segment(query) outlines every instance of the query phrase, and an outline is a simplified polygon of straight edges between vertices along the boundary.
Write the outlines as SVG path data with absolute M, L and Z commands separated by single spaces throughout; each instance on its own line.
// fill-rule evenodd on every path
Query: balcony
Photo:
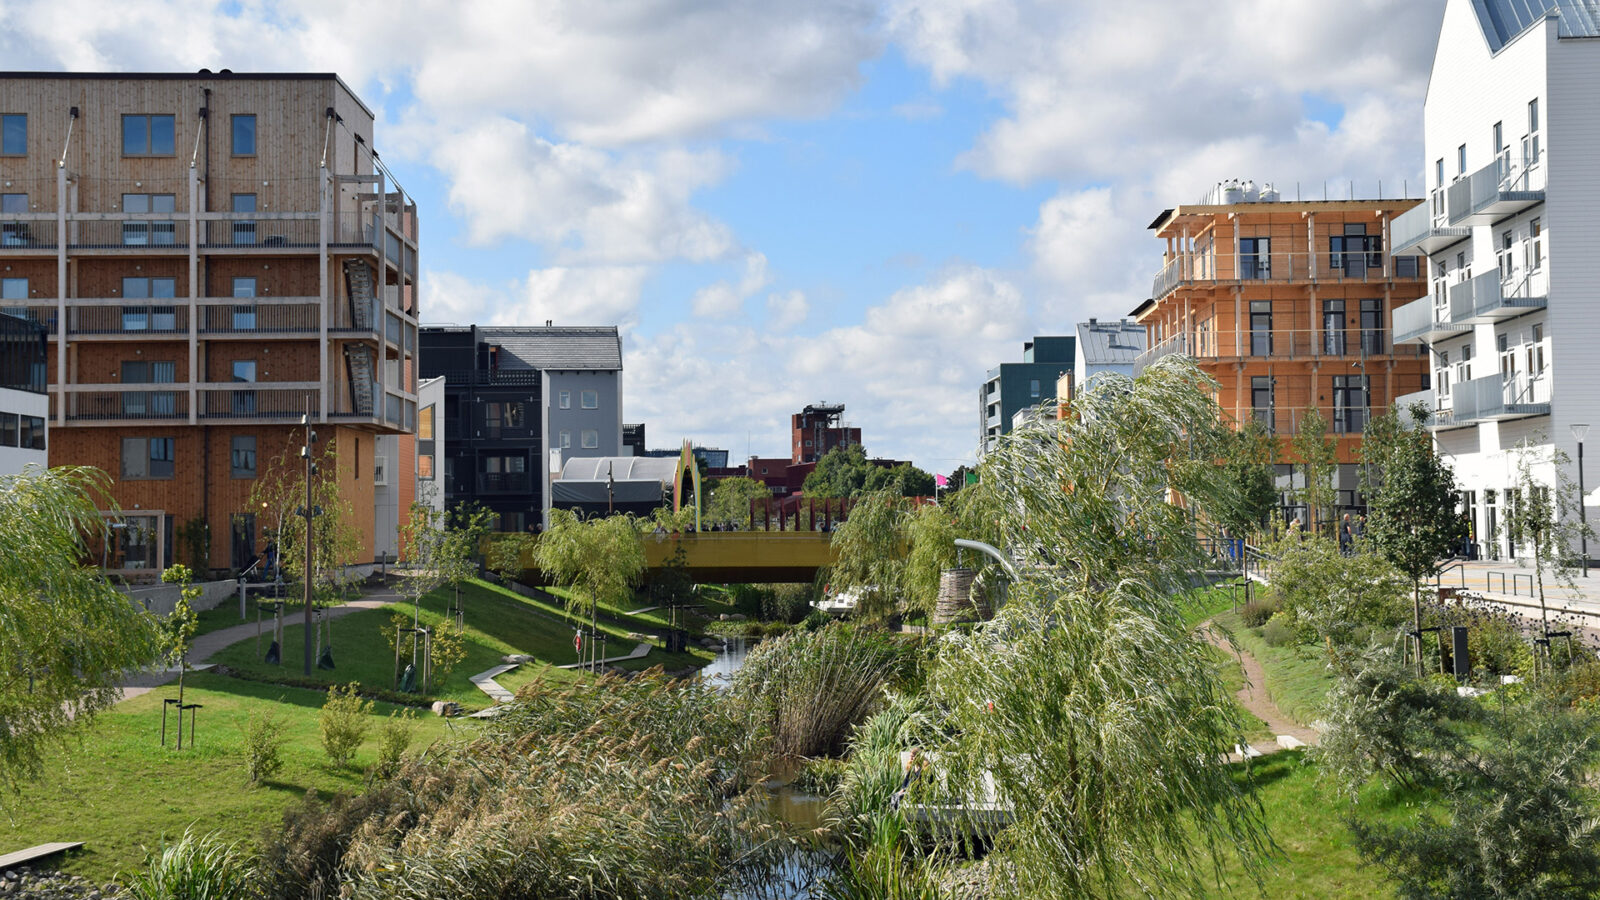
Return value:
M 319 248 L 321 233 L 319 213 L 253 213 L 203 213 L 199 224 L 202 248 L 214 251 L 238 250 L 253 253 L 288 250 L 302 253 Z
M 1502 282 L 1499 270 L 1488 272 L 1453 286 L 1450 290 L 1451 320 L 1468 325 L 1493 322 L 1521 315 L 1547 307 L 1548 275 L 1542 270 L 1521 273 L 1511 282 Z
M 1379 285 L 1398 280 L 1419 278 L 1416 264 L 1408 258 L 1392 258 L 1380 251 L 1302 251 L 1265 251 L 1254 253 L 1203 251 L 1180 253 L 1168 260 L 1152 282 L 1151 297 L 1157 302 L 1180 287 L 1191 286 L 1210 288 L 1217 287 L 1303 283 L 1331 284 L 1358 283 Z
M 58 231 L 57 218 L 54 213 L 6 213 L 0 220 L 0 251 L 56 251 Z
M 1548 375 L 1532 378 L 1519 374 L 1509 378 L 1497 373 L 1454 385 L 1452 389 L 1454 420 L 1461 424 L 1548 415 L 1550 411 L 1550 380 Z
M 207 383 L 199 384 L 197 417 L 209 423 L 226 422 L 251 422 L 263 420 L 296 421 L 309 411 L 314 415 L 319 409 L 319 384 L 315 382 L 238 382 L 229 384 Z
M 1455 334 L 1470 331 L 1470 325 L 1456 323 L 1452 314 L 1438 310 L 1433 297 L 1428 296 L 1396 308 L 1393 315 L 1394 343 L 1398 345 L 1419 342 L 1432 343 Z
M 1308 409 L 1286 409 L 1273 407 L 1252 408 L 1246 412 L 1247 417 L 1265 428 L 1269 434 L 1276 436 L 1292 436 L 1299 433 L 1308 414 Z M 1372 415 L 1371 411 L 1364 407 L 1348 407 L 1334 408 L 1324 407 L 1318 409 L 1328 436 L 1336 437 L 1362 434 Z
M 1413 406 L 1420 404 L 1428 411 L 1421 426 L 1430 431 L 1434 431 L 1462 427 L 1473 424 L 1471 421 L 1458 421 L 1455 417 L 1450 397 L 1438 397 L 1434 389 L 1428 389 L 1396 397 L 1394 403 L 1401 425 L 1408 430 L 1415 427 L 1415 421 L 1410 414 Z
M 1410 251 L 1432 254 L 1470 236 L 1470 227 L 1448 225 L 1442 217 L 1434 217 L 1428 203 L 1422 203 L 1394 218 L 1390 223 L 1391 253 L 1398 254 Z
M 1135 372 L 1141 371 L 1161 357 L 1180 352 L 1200 362 L 1244 362 L 1253 359 L 1283 361 L 1306 360 L 1357 360 L 1374 357 L 1419 357 L 1427 352 L 1419 347 L 1399 347 L 1391 343 L 1388 329 L 1364 329 L 1354 326 L 1332 329 L 1267 329 L 1219 333 L 1213 332 L 1181 333 L 1160 343 L 1135 359 Z
M 1135 358 L 1134 371 L 1136 375 L 1141 373 L 1148 367 L 1160 359 L 1173 354 L 1189 355 L 1190 336 L 1186 333 L 1180 333 L 1161 341 L 1141 353 Z
M 1544 201 L 1545 187 L 1545 167 L 1536 163 L 1531 166 L 1513 163 L 1508 150 L 1488 165 L 1451 185 L 1448 190 L 1448 218 L 1450 226 L 1467 226 L 1494 223 Z
M 530 492 L 532 483 L 529 473 L 523 472 L 514 473 L 478 473 L 476 486 L 478 494 L 524 494 Z
M 50 385 L 51 416 L 55 418 L 64 394 L 66 419 L 70 423 L 136 424 L 142 423 L 187 422 L 189 417 L 189 396 L 186 383 L 160 384 L 105 384 L 69 385 L 64 393 L 60 386 Z

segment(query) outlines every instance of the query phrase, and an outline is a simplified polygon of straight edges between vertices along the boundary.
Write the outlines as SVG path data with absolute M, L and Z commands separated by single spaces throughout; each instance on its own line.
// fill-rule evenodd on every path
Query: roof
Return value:
M 1145 327 L 1127 319 L 1117 321 L 1081 323 L 1077 326 L 1078 346 L 1082 351 L 1086 364 L 1093 365 L 1118 364 L 1131 364 L 1146 347 L 1147 332 Z
M 609 477 L 620 483 L 626 481 L 649 481 L 658 483 L 672 483 L 676 475 L 678 457 L 630 457 L 573 457 L 565 461 L 560 478 L 561 482 L 580 481 L 591 481 L 606 482 Z
M 1558 37 L 1600 37 L 1600 0 L 1472 0 L 1474 10 L 1491 52 L 1496 53 L 1512 40 L 1554 12 L 1558 17 Z
M 547 326 L 543 327 L 479 327 L 478 332 L 479 340 L 498 345 L 503 349 L 499 364 L 501 370 L 619 370 L 623 369 L 620 336 L 616 327 Z
M 180 72 L 68 72 L 46 71 L 0 71 L 0 79 L 145 80 L 212 80 L 275 81 L 280 80 L 303 81 L 336 81 L 370 117 L 375 114 L 336 73 L 326 72 L 236 72 L 226 68 L 215 70 L 204 68 L 192 73 Z

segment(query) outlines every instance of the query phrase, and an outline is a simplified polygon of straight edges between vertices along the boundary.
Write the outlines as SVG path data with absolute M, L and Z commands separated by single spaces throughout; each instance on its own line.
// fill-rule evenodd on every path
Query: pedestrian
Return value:
M 1354 527 L 1349 513 L 1345 513 L 1341 522 L 1338 537 L 1339 547 L 1341 554 L 1347 556 L 1351 555 L 1354 541 Z

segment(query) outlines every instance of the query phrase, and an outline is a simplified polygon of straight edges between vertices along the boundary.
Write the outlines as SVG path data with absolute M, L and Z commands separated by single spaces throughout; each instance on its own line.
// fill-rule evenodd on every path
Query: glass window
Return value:
M 583 409 L 598 409 L 598 392 L 594 390 L 583 390 L 581 393 L 581 404 Z
M 434 456 L 431 454 L 420 454 L 417 458 L 417 476 L 422 479 L 432 480 L 435 478 L 434 461 Z
M 252 220 L 233 220 L 232 225 L 231 243 L 238 245 L 253 245 L 257 243 L 257 223 Z M 236 193 L 231 195 L 230 210 L 236 213 L 252 213 L 257 211 L 257 195 L 253 193 Z
M 250 156 L 256 154 L 256 116 L 252 114 L 236 114 L 231 117 L 232 156 Z
M 1541 269 L 1543 260 L 1542 249 L 1542 227 L 1540 219 L 1536 218 L 1530 221 L 1529 241 L 1526 246 L 1526 268 L 1530 271 L 1537 271 Z
M 589 449 L 593 449 L 598 448 L 599 442 L 598 434 L 597 430 L 591 429 L 584 429 L 581 433 L 582 448 Z
M 1537 97 L 1528 103 L 1528 129 L 1530 133 L 1539 131 L 1539 102 Z
M 0 116 L 0 155 L 26 155 L 27 149 L 27 118 L 25 114 L 5 114 Z
M 236 435 L 231 437 L 231 476 L 235 478 L 253 478 L 257 475 L 256 460 L 256 437 L 252 435 Z
M 238 331 L 254 330 L 257 326 L 256 307 L 253 303 L 248 305 L 236 305 L 232 307 L 232 329 Z M 231 297 L 242 299 L 254 298 L 257 294 L 257 279 L 253 277 L 233 277 L 231 281 Z
M 5 277 L 0 279 L 0 300 L 25 301 L 28 297 L 28 280 L 24 278 L 15 278 Z M 5 305 L 0 305 L 0 313 L 6 313 L 22 318 L 27 318 L 26 310 L 23 306 Z
M 19 436 L 19 414 L 0 412 L 0 446 L 17 448 Z
M 1275 428 L 1274 415 L 1274 379 L 1269 376 L 1253 376 L 1251 380 L 1251 397 L 1253 416 L 1268 432 L 1273 432 Z
M 150 457 L 149 478 L 172 478 L 174 473 L 174 463 L 175 443 L 173 438 L 167 437 L 149 438 Z
M 173 474 L 174 443 L 172 438 L 138 438 L 122 438 L 121 473 L 124 479 L 170 478 Z
M 130 246 L 144 246 L 149 245 L 170 246 L 175 244 L 176 226 L 174 221 L 140 219 L 124 221 L 122 225 L 122 244 Z M 122 194 L 122 211 L 131 214 L 164 213 L 176 213 L 175 194 Z
M 571 391 L 559 391 L 559 407 L 562 409 L 571 409 Z
M 1347 346 L 1346 335 L 1345 301 L 1341 299 L 1329 299 L 1323 301 L 1323 352 L 1330 355 L 1345 355 Z
M 1444 159 L 1441 158 L 1436 161 L 1435 176 L 1436 174 L 1436 186 L 1444 186 Z
M 232 381 L 237 382 L 252 382 L 256 381 L 257 362 L 253 360 L 234 360 L 232 364 Z
M 175 305 L 141 305 L 122 306 L 122 331 L 156 331 L 171 332 L 177 330 Z M 174 299 L 176 294 L 176 282 L 175 278 L 151 277 L 124 277 L 122 281 L 122 292 L 124 299 Z
M 1334 409 L 1333 414 L 1333 429 L 1335 433 L 1342 434 L 1362 433 L 1368 414 L 1368 376 L 1333 376 Z
M 123 156 L 151 155 L 158 156 L 171 156 L 175 154 L 175 120 L 173 115 L 123 115 L 122 120 L 123 144 Z
M 0 223 L 0 246 L 23 247 L 31 246 L 36 242 L 29 223 L 23 222 Z M 25 213 L 29 211 L 28 195 L 24 193 L 0 193 L 0 213 Z
M 1458 175 L 1465 175 L 1467 163 L 1467 152 L 1466 145 L 1463 144 L 1458 147 Z
M 571 436 L 570 431 L 562 430 L 559 436 L 561 449 L 567 449 L 571 447 Z
M 20 425 L 19 446 L 24 449 L 46 450 L 46 420 L 42 417 L 22 415 L 20 419 Z
M 1039 380 L 1035 379 L 1030 381 L 1030 395 L 1032 399 L 1037 399 L 1040 397 L 1041 389 L 1041 384 Z
M 418 429 L 417 436 L 419 440 L 434 440 L 434 405 L 430 404 L 420 410 L 418 421 Z
M 1272 352 L 1272 322 L 1271 301 L 1250 301 L 1251 356 L 1270 356 Z

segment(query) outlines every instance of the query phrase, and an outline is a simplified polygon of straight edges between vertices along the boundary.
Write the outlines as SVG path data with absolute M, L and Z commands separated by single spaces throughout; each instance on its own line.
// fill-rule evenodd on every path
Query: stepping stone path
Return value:
M 1210 643 L 1231 654 L 1235 654 L 1245 674 L 1245 684 L 1235 695 L 1241 706 L 1261 720 L 1274 732 L 1274 744 L 1261 747 L 1247 744 L 1235 746 L 1235 753 L 1229 754 L 1228 762 L 1236 762 L 1319 743 L 1319 735 L 1315 730 L 1297 725 L 1284 716 L 1264 690 L 1257 686 L 1264 683 L 1264 672 L 1254 657 L 1240 649 L 1231 648 L 1225 639 L 1211 627 L 1208 621 L 1200 625 Z
M 514 694 L 499 684 L 495 679 L 525 662 L 533 662 L 533 657 L 522 654 L 513 654 L 506 657 L 506 663 L 469 677 L 469 681 L 477 687 L 498 704 L 511 702 L 514 698 Z M 653 647 L 650 643 L 641 641 L 629 654 L 600 659 L 599 664 L 604 665 L 645 657 Z M 577 669 L 589 663 L 573 663 L 557 667 L 564 669 Z M 474 717 L 484 717 L 484 713 L 474 714 Z

